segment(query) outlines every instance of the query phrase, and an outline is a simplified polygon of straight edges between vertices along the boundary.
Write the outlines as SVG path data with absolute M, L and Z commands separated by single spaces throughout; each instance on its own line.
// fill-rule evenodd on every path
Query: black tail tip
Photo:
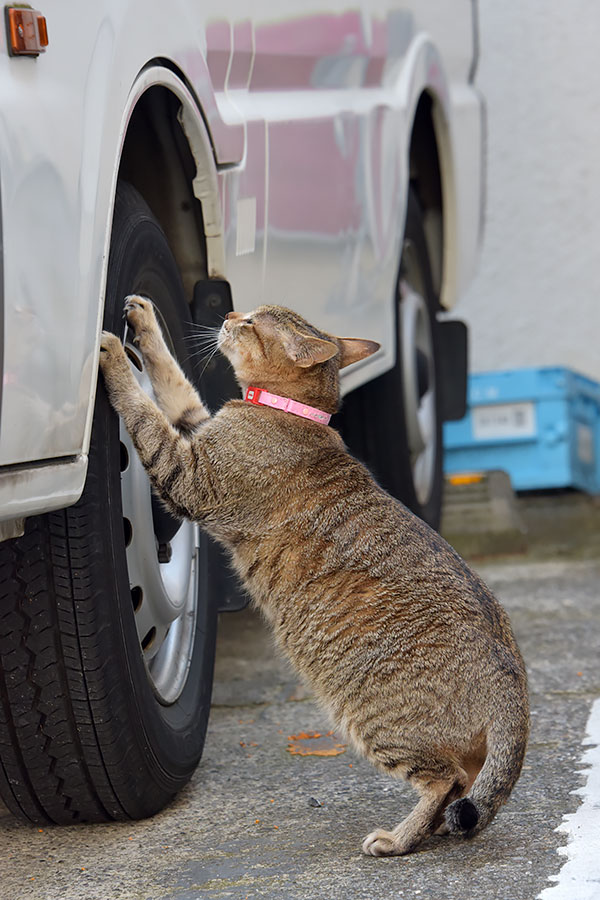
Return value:
M 452 833 L 453 832 L 469 833 L 475 828 L 479 820 L 479 815 L 476 805 L 467 797 L 458 800 L 449 805 L 445 813 L 446 821 Z

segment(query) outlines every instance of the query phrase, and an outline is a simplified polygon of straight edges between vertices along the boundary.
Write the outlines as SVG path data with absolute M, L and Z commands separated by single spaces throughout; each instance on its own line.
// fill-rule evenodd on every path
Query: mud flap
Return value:
M 466 413 L 468 360 L 468 330 L 466 324 L 459 320 L 447 320 L 438 322 L 439 350 L 438 364 L 440 368 L 441 406 L 441 415 L 443 421 L 457 420 L 463 418 Z
M 205 559 L 201 562 L 209 568 L 211 588 L 214 592 L 219 612 L 241 610 L 248 605 L 250 598 L 241 586 L 229 563 L 225 553 L 216 542 L 211 539 L 208 543 Z M 196 385 L 204 402 L 214 414 L 228 400 L 240 397 L 240 390 L 230 365 L 223 355 L 217 352 L 208 362 L 197 367 L 201 374 Z M 198 325 L 219 328 L 228 312 L 233 310 L 230 284 L 223 280 L 210 279 L 197 282 L 195 286 L 191 310 L 193 322 Z

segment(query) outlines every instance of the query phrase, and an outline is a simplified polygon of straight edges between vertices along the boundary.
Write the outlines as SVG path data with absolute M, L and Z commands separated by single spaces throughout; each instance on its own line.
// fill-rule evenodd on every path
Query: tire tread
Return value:
M 0 605 L 3 611 L 0 621 L 9 626 L 0 628 L 0 694 L 2 713 L 0 736 L 3 796 L 13 812 L 38 824 L 71 823 L 83 820 L 105 821 L 111 818 L 100 797 L 87 763 L 90 747 L 84 755 L 82 746 L 91 718 L 88 698 L 81 677 L 81 659 L 76 640 L 77 624 L 74 619 L 66 515 L 64 511 L 36 519 L 29 519 L 24 537 L 0 544 L 2 574 L 10 573 L 0 584 Z

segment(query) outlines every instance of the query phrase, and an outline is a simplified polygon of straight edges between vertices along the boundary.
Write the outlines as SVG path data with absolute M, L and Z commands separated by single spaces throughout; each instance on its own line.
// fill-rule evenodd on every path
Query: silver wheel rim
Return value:
M 148 678 L 160 702 L 166 705 L 174 703 L 183 691 L 191 663 L 196 625 L 198 589 L 198 560 L 199 530 L 197 525 L 184 520 L 170 543 L 172 554 L 168 562 L 159 561 L 157 540 L 154 533 L 150 482 L 122 422 L 120 426 L 121 456 L 121 488 L 128 574 L 137 632 Z M 130 332 L 126 330 L 124 342 L 135 376 L 144 391 L 152 397 L 152 388 L 140 353 L 130 340 Z
M 423 506 L 428 502 L 432 494 L 435 477 L 435 465 L 437 450 L 437 409 L 435 387 L 435 365 L 433 341 L 428 307 L 423 295 L 424 291 L 421 272 L 414 244 L 409 240 L 404 241 L 402 267 L 404 277 L 399 286 L 399 319 L 402 356 L 402 368 L 404 411 L 414 489 L 417 500 Z

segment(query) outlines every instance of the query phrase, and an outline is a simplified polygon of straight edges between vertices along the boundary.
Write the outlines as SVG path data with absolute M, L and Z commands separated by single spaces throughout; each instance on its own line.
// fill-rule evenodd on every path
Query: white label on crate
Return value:
M 577 454 L 580 461 L 587 464 L 593 464 L 594 460 L 594 449 L 593 432 L 591 427 L 581 423 L 577 423 Z
M 473 437 L 477 440 L 489 440 L 507 438 L 522 438 L 533 437 L 536 432 L 536 418 L 534 402 L 520 402 L 518 403 L 485 405 L 472 408 L 472 423 Z

